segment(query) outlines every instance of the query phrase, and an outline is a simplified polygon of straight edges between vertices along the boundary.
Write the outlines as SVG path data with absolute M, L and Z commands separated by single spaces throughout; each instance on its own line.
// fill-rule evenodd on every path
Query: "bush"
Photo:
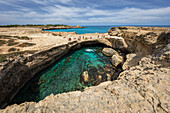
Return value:
M 31 24 L 23 25 L 19 25 L 15 24 L 17 25 L 0 25 L 0 27 L 42 27 L 55 26 L 53 27 L 60 26 L 67 26 L 69 25 L 57 24 L 49 24 L 45 25 L 41 24 Z
M 22 47 L 27 47 L 32 46 L 37 44 L 34 43 L 23 43 L 17 46 Z
M 29 37 L 25 36 L 21 36 L 23 37 L 20 37 L 20 39 L 29 40 Z
M 6 44 L 6 41 L 4 40 L 0 40 L 0 46 L 3 46 L 1 45 Z
M 22 37 L 16 36 L 13 37 L 18 39 L 25 40 L 29 40 L 30 38 L 26 36 L 20 36 Z
M 12 46 L 18 44 L 18 42 L 15 42 L 14 39 L 11 39 L 7 41 L 8 45 L 8 46 Z
M 8 52 L 15 51 L 16 51 L 16 48 L 10 48 L 8 51 Z
M 7 61 L 6 56 L 2 55 L 0 55 L 0 63 L 1 63 L 5 61 Z
M 0 38 L 3 39 L 9 39 L 13 36 L 5 35 L 0 35 Z
M 21 37 L 17 36 L 13 36 L 14 38 L 18 38 L 19 39 Z

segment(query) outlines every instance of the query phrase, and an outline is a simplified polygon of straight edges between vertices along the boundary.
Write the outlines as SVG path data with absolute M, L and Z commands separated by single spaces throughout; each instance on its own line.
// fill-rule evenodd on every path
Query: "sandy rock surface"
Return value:
M 110 82 L 105 82 L 99 85 L 94 87 L 86 88 L 84 92 L 79 91 L 60 94 L 55 96 L 51 95 L 47 97 L 43 100 L 38 103 L 30 102 L 25 103 L 18 105 L 14 105 L 10 106 L 3 110 L 0 110 L 3 113 L 7 112 L 11 113 L 20 112 L 90 112 L 88 113 L 95 112 L 133 112 L 131 113 L 138 112 L 142 113 L 145 112 L 158 112 L 160 113 L 165 112 L 169 112 L 169 102 L 170 100 L 168 87 L 170 86 L 169 79 L 170 69 L 165 68 L 160 65 L 156 65 L 150 58 L 144 57 L 139 61 L 139 65 L 132 67 L 128 70 L 121 73 L 117 81 Z
M 112 56 L 111 59 L 112 65 L 116 67 L 120 64 L 123 64 L 124 59 L 123 58 L 123 57 L 118 54 L 116 54 Z
M 166 113 L 170 112 L 170 89 L 169 91 L 170 83 L 170 51 L 170 37 L 169 28 L 144 28 L 140 29 L 135 27 L 126 27 L 122 28 L 115 29 L 114 28 L 110 30 L 110 32 L 119 36 L 123 37 L 125 42 L 126 48 L 122 49 L 128 53 L 126 56 L 126 60 L 123 66 L 124 71 L 120 73 L 118 79 L 114 81 L 110 81 L 102 83 L 100 85 L 87 88 L 83 92 L 77 91 L 55 95 L 52 94 L 41 101 L 37 103 L 33 102 L 26 102 L 19 105 L 12 105 L 0 110 L 0 112 L 4 113 L 9 112 L 13 113 L 22 112 L 45 112 L 55 112 L 88 112 L 90 113 L 95 112 L 104 113 L 102 112 L 113 113 L 123 112 L 132 113 Z M 166 33 L 160 33 L 164 31 Z
M 80 35 L 73 32 L 69 33 L 65 32 L 49 32 L 43 31 L 39 28 L 20 27 L 15 28 L 15 27 L 13 28 L 0 28 L 0 36 L 3 35 L 8 36 L 12 36 L 11 39 L 15 39 L 15 42 L 19 43 L 17 44 L 12 46 L 8 46 L 7 44 L 0 46 L 0 50 L 1 54 L 4 54 L 13 53 L 8 51 L 10 48 L 14 48 L 19 49 L 20 53 L 22 51 L 30 51 L 32 50 L 39 51 L 50 48 L 51 47 L 57 46 L 61 45 L 66 44 L 69 42 L 76 41 L 84 41 L 88 40 L 99 39 L 103 37 L 103 35 L 107 36 L 108 35 L 107 33 L 103 34 L 99 33 L 85 34 L 80 34 Z M 35 45 L 28 47 L 19 47 L 18 45 L 24 43 L 31 43 L 35 44 Z M 20 37 L 25 36 L 31 39 L 27 40 L 24 40 L 13 38 L 14 36 L 18 36 Z M 6 40 L 8 39 L 4 39 L 2 40 Z M 13 51 L 16 52 L 18 51 Z

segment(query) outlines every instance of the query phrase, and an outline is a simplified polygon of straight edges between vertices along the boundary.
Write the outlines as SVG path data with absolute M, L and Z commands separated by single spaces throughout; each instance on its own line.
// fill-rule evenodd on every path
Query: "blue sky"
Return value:
M 124 25 L 122 24 L 131 25 L 137 24 L 150 25 L 170 25 L 170 0 L 0 0 L 0 24 L 67 24 L 74 25 L 78 24 L 83 25 Z

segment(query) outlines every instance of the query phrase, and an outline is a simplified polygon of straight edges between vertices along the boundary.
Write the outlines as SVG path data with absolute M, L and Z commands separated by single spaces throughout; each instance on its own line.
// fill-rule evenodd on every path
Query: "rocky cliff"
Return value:
M 114 81 L 110 81 L 102 83 L 100 85 L 87 88 L 83 92 L 79 91 L 72 92 L 55 95 L 52 94 L 41 101 L 37 103 L 33 102 L 26 102 L 19 105 L 15 105 L 9 106 L 5 109 L 0 110 L 0 112 L 63 112 L 130 112 L 134 113 L 141 112 L 141 113 L 146 112 L 152 113 L 153 112 L 163 112 L 168 113 L 170 104 L 170 93 L 169 89 L 170 83 L 169 84 L 170 76 L 170 35 L 169 28 L 146 28 L 124 27 L 113 28 L 109 30 L 110 35 L 115 35 L 120 36 L 124 38 L 124 41 L 120 45 L 124 45 L 122 50 L 129 54 L 126 55 L 126 60 L 123 66 L 124 71 L 119 75 L 118 79 Z M 116 44 L 111 43 L 113 48 L 117 49 L 120 47 Z M 78 47 L 79 44 L 73 43 L 74 47 Z M 61 54 L 66 53 L 64 48 L 63 51 Z
M 34 54 L 26 55 L 28 56 L 19 57 L 10 62 L 6 63 L 0 71 L 0 108 L 2 108 L 6 106 L 23 86 L 28 81 L 37 73 L 43 70 L 48 67 L 54 63 L 60 58 L 69 52 L 70 49 L 75 49 L 85 45 L 104 44 L 107 46 L 111 46 L 110 42 L 108 40 L 104 39 L 99 39 L 97 40 L 84 41 L 80 42 L 74 41 L 67 44 L 55 47 L 45 50 L 43 50 Z

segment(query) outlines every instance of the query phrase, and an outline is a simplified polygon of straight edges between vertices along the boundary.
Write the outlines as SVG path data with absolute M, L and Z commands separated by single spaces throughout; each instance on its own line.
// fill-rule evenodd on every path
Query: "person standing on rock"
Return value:
M 140 25 L 140 26 L 139 33 L 141 29 L 142 31 L 142 25 Z

